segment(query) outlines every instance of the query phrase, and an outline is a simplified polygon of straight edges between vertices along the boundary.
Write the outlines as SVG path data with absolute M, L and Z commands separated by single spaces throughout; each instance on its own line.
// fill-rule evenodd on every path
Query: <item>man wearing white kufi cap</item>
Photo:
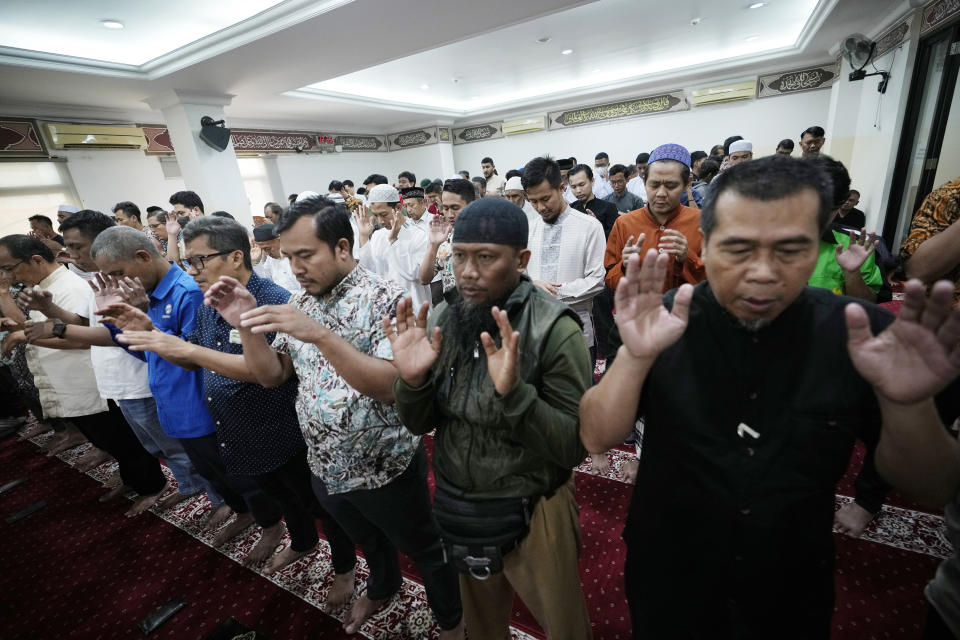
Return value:
M 728 163 L 728 168 L 753 159 L 753 146 L 750 141 L 741 139 L 730 144 L 729 151 L 730 151 Z
M 522 180 L 520 176 L 513 176 L 506 181 L 504 191 L 505 198 L 509 200 L 522 209 L 526 215 L 530 224 L 540 216 L 526 198 L 522 184 Z

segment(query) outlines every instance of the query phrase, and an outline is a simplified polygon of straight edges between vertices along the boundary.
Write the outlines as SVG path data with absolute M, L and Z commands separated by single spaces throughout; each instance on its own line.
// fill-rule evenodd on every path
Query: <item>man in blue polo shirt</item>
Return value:
M 220 546 L 245 530 L 255 521 L 265 529 L 275 525 L 281 517 L 279 506 L 263 494 L 252 480 L 228 475 L 216 443 L 216 425 L 203 400 L 203 370 L 189 371 L 166 361 L 156 354 L 147 351 L 144 358 L 147 362 L 150 388 L 156 400 L 159 418 L 165 432 L 180 441 L 200 475 L 210 482 L 226 503 L 216 509 L 207 526 L 211 532 L 228 518 L 231 510 L 237 514 L 237 519 L 217 533 L 211 544 Z M 139 279 L 148 294 L 147 314 L 150 322 L 139 326 L 129 326 L 123 314 L 125 305 L 121 299 L 101 310 L 110 321 L 125 328 L 154 329 L 177 336 L 185 336 L 194 330 L 196 311 L 203 306 L 203 294 L 191 277 L 178 267 L 166 261 L 143 233 L 126 227 L 112 227 L 102 232 L 91 246 L 91 255 L 103 274 L 109 277 Z M 110 333 L 120 333 L 115 326 Z

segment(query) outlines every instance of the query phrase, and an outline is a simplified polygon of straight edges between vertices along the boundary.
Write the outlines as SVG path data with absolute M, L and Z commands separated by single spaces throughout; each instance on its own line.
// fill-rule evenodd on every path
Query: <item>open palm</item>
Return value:
M 97 309 L 104 309 L 113 305 L 125 302 L 123 292 L 120 287 L 117 278 L 113 276 L 108 276 L 98 272 L 93 279 L 88 282 L 94 292 Z
M 865 228 L 859 236 L 852 236 L 849 246 L 845 248 L 842 244 L 838 244 L 836 248 L 836 260 L 842 269 L 849 272 L 858 271 L 874 251 L 877 245 L 878 241 L 875 235 L 866 233 Z
M 873 336 L 866 313 L 860 305 L 853 303 L 847 306 L 848 351 L 855 368 L 881 395 L 895 402 L 906 404 L 913 403 L 932 397 L 960 374 L 960 308 L 951 311 L 950 306 L 954 284 L 947 282 L 936 282 L 930 297 L 926 299 L 923 285 L 918 281 L 910 281 L 907 286 L 905 299 L 897 320 L 880 334 Z
M 639 358 L 652 359 L 679 339 L 687 326 L 689 307 L 693 291 L 692 286 L 685 284 L 676 293 L 672 312 L 666 309 L 662 301 L 662 291 L 670 256 L 651 249 L 643 258 L 642 267 L 639 255 L 632 255 L 628 260 L 626 274 L 618 284 L 615 295 L 616 320 L 623 344 L 632 356 Z
M 441 218 L 435 218 L 430 221 L 429 242 L 436 245 L 441 244 L 447 240 L 452 229 L 453 225 Z
M 204 304 L 211 306 L 233 327 L 240 327 L 243 313 L 257 308 L 256 300 L 250 292 L 237 280 L 228 276 L 221 276 L 217 282 L 210 286 L 204 297 Z
M 442 344 L 442 335 L 439 327 L 433 330 L 433 340 L 429 339 L 426 331 L 428 303 L 422 305 L 416 317 L 413 313 L 413 302 L 408 296 L 398 303 L 395 328 L 390 317 L 383 317 L 384 331 L 390 342 L 393 354 L 393 363 L 401 378 L 410 385 L 417 387 L 424 385 L 431 368 L 438 358 Z

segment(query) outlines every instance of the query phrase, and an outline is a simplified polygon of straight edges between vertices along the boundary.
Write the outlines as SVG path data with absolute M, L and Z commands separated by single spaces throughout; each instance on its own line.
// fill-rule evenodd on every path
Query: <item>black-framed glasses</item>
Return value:
M 24 262 L 25 262 L 23 259 L 11 265 L 6 265 L 0 266 L 0 271 L 11 273 L 16 267 Z
M 206 266 L 206 260 L 215 257 L 228 255 L 234 252 L 230 250 L 199 256 L 193 256 L 181 259 L 180 262 L 181 266 L 185 269 L 193 268 L 201 272 Z

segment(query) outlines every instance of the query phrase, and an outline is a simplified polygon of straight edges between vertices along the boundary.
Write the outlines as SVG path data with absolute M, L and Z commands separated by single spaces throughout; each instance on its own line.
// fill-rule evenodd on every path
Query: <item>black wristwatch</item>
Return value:
M 54 337 L 62 339 L 63 338 L 68 325 L 60 320 L 55 320 L 51 332 Z

